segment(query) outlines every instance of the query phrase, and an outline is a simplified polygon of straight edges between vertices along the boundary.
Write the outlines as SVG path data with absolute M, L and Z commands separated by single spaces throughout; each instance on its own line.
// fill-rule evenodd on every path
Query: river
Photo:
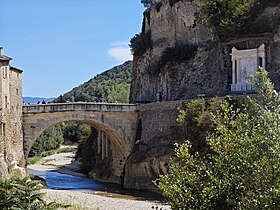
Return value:
M 143 209 L 152 209 L 158 207 L 158 209 L 170 209 L 170 207 L 161 204 L 162 197 L 155 193 L 146 191 L 140 191 L 124 190 L 121 185 L 103 183 L 84 177 L 84 175 L 73 171 L 73 168 L 77 169 L 77 165 L 73 164 L 72 162 L 74 155 L 73 153 L 62 153 L 50 156 L 43 159 L 43 163 L 36 164 L 28 166 L 29 173 L 45 179 L 48 189 L 45 190 L 46 194 L 46 200 L 50 202 L 55 200 L 64 203 L 70 204 L 77 207 L 85 209 L 118 209 L 122 210 L 127 209 L 136 209 L 134 210 Z

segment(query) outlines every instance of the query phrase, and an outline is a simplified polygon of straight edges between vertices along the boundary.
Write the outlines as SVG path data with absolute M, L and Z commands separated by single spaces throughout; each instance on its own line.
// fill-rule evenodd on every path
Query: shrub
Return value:
M 42 185 L 37 181 L 32 181 L 29 176 L 22 177 L 21 175 L 17 174 L 6 180 L 0 179 L 0 209 L 6 210 L 11 209 L 21 209 L 30 210 L 34 209 L 39 210 L 47 210 L 58 209 L 58 204 L 54 203 L 47 204 L 43 199 L 44 194 L 40 190 L 42 189 Z
M 136 34 L 130 41 L 130 44 L 131 50 L 134 56 L 139 56 L 143 54 L 149 49 L 151 49 L 152 45 L 151 35 L 151 31 L 148 31 L 145 33 Z
M 175 63 L 185 61 L 190 59 L 195 56 L 196 52 L 197 52 L 198 46 L 190 44 L 186 44 L 182 46 L 172 47 L 166 48 L 162 55 L 160 61 L 161 59 L 162 66 L 168 62 Z
M 243 109 L 236 108 L 229 100 L 225 100 L 220 105 L 220 110 L 212 113 L 211 119 L 215 127 L 214 131 L 206 137 L 206 143 L 209 147 L 205 147 L 204 151 L 198 151 L 191 155 L 192 144 L 188 141 L 184 144 L 176 147 L 176 155 L 177 159 L 172 160 L 168 174 L 162 175 L 159 179 L 157 184 L 173 209 L 274 209 L 280 209 L 280 164 L 279 160 L 280 150 L 280 97 L 278 93 L 273 90 L 273 85 L 267 77 L 267 72 L 262 69 L 259 70 L 254 85 L 259 95 L 257 99 L 248 99 L 246 104 L 244 104 Z
M 239 33 L 245 31 L 246 27 L 245 26 L 250 23 L 269 1 L 261 0 L 233 0 L 235 1 L 229 0 L 202 0 L 202 6 L 201 10 L 206 18 L 208 23 L 216 28 L 217 34 L 225 38 L 228 34 L 232 34 Z

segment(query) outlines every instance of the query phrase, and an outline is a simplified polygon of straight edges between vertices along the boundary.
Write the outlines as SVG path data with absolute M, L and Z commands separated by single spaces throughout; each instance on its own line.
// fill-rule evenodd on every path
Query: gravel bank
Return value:
M 165 206 L 159 203 L 150 201 L 143 201 L 120 198 L 116 196 L 112 197 L 107 197 L 111 194 L 98 195 L 94 191 L 76 190 L 57 190 L 46 189 L 42 190 L 47 194 L 45 198 L 47 202 L 55 201 L 59 203 L 68 204 L 75 206 L 67 209 L 78 209 L 109 210 L 139 210 L 160 209 L 164 210 L 171 209 L 169 206 Z M 47 171 L 56 171 L 62 173 L 66 173 L 72 175 L 81 176 L 85 175 L 72 171 L 78 166 L 72 163 L 73 157 L 74 157 L 73 153 L 60 153 L 47 157 L 43 158 L 43 162 L 46 161 L 48 162 L 41 164 L 28 165 L 28 169 L 44 172 Z M 64 168 L 56 168 L 64 165 Z
M 156 209 L 156 208 L 165 210 L 166 209 L 171 209 L 170 207 L 161 205 L 162 204 L 148 201 L 139 201 L 131 200 L 116 198 L 112 198 L 98 195 L 90 194 L 86 192 L 80 191 L 57 190 L 53 190 L 45 189 L 47 202 L 56 201 L 58 202 L 72 205 L 77 206 L 83 209 L 104 210 L 143 210 Z

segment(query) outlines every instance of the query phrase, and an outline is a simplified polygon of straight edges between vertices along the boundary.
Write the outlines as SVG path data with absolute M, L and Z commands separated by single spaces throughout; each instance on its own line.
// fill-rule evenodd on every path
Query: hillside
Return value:
M 132 61 L 127 61 L 121 65 L 117 66 L 102 73 L 97 75 L 88 81 L 74 88 L 70 91 L 58 97 L 54 102 L 76 102 L 81 101 L 88 102 L 92 101 L 101 102 L 105 102 L 116 103 L 114 102 L 123 103 L 128 103 L 129 99 L 130 83 L 131 79 L 132 65 Z

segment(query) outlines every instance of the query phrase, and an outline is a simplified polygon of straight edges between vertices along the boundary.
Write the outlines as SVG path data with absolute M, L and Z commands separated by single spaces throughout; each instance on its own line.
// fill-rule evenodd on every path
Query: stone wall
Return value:
M 17 169 L 21 169 L 24 173 L 25 159 L 24 161 L 23 150 L 22 125 L 21 121 L 22 107 L 22 78 L 21 71 L 14 68 L 10 66 L 8 61 L 0 62 L 0 67 L 7 66 L 7 73 L 5 77 L 3 68 L 1 68 L 0 79 L 1 95 L 0 102 L 1 100 L 0 117 L 0 123 L 1 121 L 0 130 L 1 141 L 0 146 L 1 147 L 0 160 L 1 176 L 5 178 L 13 171 Z
M 164 102 L 162 103 L 155 103 L 140 105 L 139 108 L 139 112 L 138 125 L 136 133 L 136 142 L 132 153 L 128 159 L 125 166 L 124 187 L 128 189 L 141 189 L 157 191 L 157 189 L 152 182 L 154 180 L 161 174 L 167 172 L 169 160 L 174 153 L 174 143 L 182 143 L 184 139 L 184 135 L 182 127 L 178 125 L 176 120 L 178 115 L 178 109 L 181 105 L 181 102 Z

